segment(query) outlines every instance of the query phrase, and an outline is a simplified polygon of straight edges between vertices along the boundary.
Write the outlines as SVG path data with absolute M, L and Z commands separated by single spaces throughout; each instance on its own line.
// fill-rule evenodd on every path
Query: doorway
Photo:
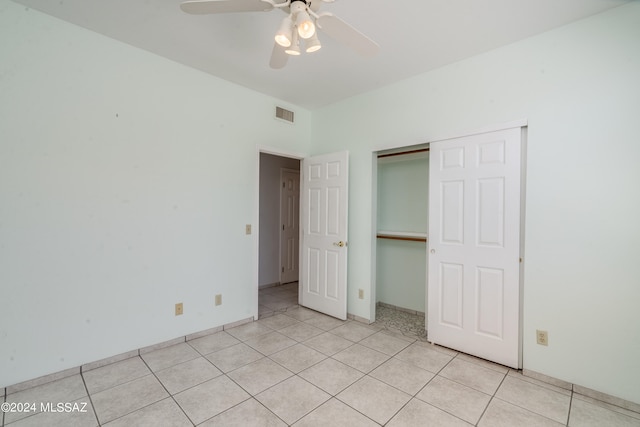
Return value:
M 376 267 L 375 312 L 372 316 L 378 325 L 415 339 L 426 340 L 425 328 L 427 255 L 426 248 L 428 224 L 428 203 L 429 149 L 427 144 L 416 146 L 404 147 L 375 153 L 377 185 L 376 210 Z
M 376 265 L 375 288 L 376 304 L 388 299 L 402 300 L 405 305 L 417 299 L 411 294 L 419 288 L 425 289 L 425 327 L 428 341 L 515 368 L 522 367 L 522 283 L 524 188 L 524 170 L 526 163 L 526 122 L 471 134 L 428 143 L 427 172 L 423 178 L 406 178 L 385 181 L 385 164 L 380 162 L 380 156 L 402 157 L 418 151 L 418 147 L 408 147 L 374 153 L 378 158 L 374 172 L 377 193 L 375 261 Z M 417 209 L 408 205 L 415 201 L 416 194 L 428 205 L 422 212 L 423 220 L 415 223 L 426 228 L 419 258 L 423 265 L 417 266 L 425 273 L 423 285 L 404 291 L 399 287 L 408 281 L 403 277 L 410 268 L 404 267 L 392 274 L 381 270 L 381 264 L 391 259 L 392 268 L 410 259 L 405 245 L 381 243 L 387 240 L 414 242 L 421 236 L 411 220 L 385 211 L 399 207 L 403 215 Z M 410 184 L 418 181 L 418 191 L 412 195 Z M 388 221 L 387 217 L 400 218 L 400 221 Z M 391 246 L 401 255 L 391 253 Z
M 296 250 L 291 250 L 283 257 L 279 241 L 288 241 L 279 235 L 288 228 L 281 221 L 280 211 L 282 206 L 280 193 L 286 198 L 288 191 L 282 191 L 282 177 L 289 171 L 297 170 L 299 177 L 299 197 L 292 198 L 292 211 L 299 210 L 299 249 L 297 254 L 299 299 L 300 305 L 342 319 L 347 317 L 347 243 L 348 169 L 349 156 L 347 151 L 305 157 L 301 156 L 289 156 L 283 153 L 258 149 L 258 241 L 256 247 L 257 266 L 256 270 L 257 294 L 260 289 L 282 285 L 282 274 L 286 268 L 283 260 L 296 257 Z M 254 319 L 259 318 L 259 302 L 256 298 Z M 287 281 L 296 279 L 288 276 Z
M 260 289 L 298 281 L 299 253 L 298 249 L 299 235 L 297 231 L 299 213 L 299 185 L 295 185 L 295 177 L 297 173 L 299 184 L 300 159 L 260 152 L 259 167 L 259 222 L 258 285 Z M 282 222 L 284 217 L 287 222 Z

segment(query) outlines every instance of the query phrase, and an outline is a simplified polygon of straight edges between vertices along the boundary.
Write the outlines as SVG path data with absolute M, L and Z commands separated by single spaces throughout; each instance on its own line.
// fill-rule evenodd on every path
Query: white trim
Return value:
M 475 135 L 514 128 L 520 128 L 528 126 L 528 119 L 518 119 L 508 122 L 491 125 L 469 131 L 464 131 L 455 133 L 437 134 L 430 136 L 428 136 L 419 142 L 408 142 L 400 143 L 394 142 L 389 145 L 375 148 L 371 151 L 375 153 L 382 151 L 419 146 L 428 144 L 432 142 L 441 141 Z
M 372 173 L 371 180 L 372 184 L 371 193 L 371 211 L 370 215 L 372 228 L 370 236 L 370 284 L 369 293 L 370 297 L 369 306 L 369 314 L 370 324 L 376 321 L 377 300 L 377 243 L 378 213 L 378 170 L 379 160 L 377 156 L 377 152 L 372 152 L 371 159 L 371 169 Z
M 301 160 L 309 155 L 303 153 L 291 151 L 273 147 L 261 145 L 257 145 L 258 153 L 258 162 L 259 160 L 259 154 L 262 153 L 274 155 L 284 157 L 297 159 Z
M 450 135 L 439 135 L 438 137 L 428 138 L 427 142 L 445 141 L 451 139 L 455 139 L 465 137 L 478 135 L 486 133 L 495 132 L 509 129 L 527 127 L 528 123 L 527 119 L 520 119 L 500 124 L 487 126 L 471 131 L 463 132 L 458 134 Z

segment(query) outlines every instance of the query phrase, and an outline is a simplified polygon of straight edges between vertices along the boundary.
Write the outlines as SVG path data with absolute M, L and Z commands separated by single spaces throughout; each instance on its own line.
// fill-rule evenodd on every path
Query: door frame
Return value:
M 380 151 L 408 149 L 438 141 L 443 141 L 518 127 L 522 129 L 521 148 L 521 172 L 522 176 L 521 187 L 521 205 L 520 250 L 522 261 L 520 265 L 520 307 L 519 314 L 520 320 L 518 341 L 520 358 L 520 366 L 522 366 L 523 352 L 523 326 L 524 290 L 525 243 L 526 183 L 527 146 L 527 135 L 528 119 L 518 119 L 513 121 L 482 127 L 475 130 L 459 132 L 452 132 L 448 134 L 434 134 L 425 138 L 420 142 L 391 143 L 387 145 L 381 145 L 371 150 L 372 174 L 372 222 L 371 239 L 372 243 L 371 254 L 371 288 L 369 292 L 372 297 L 370 303 L 370 320 L 375 322 L 376 310 L 376 294 L 377 272 L 375 267 L 377 260 L 377 200 L 378 194 L 377 189 L 378 183 L 377 156 Z M 425 329 L 428 316 L 428 275 L 425 284 Z
M 253 260 L 254 291 L 252 294 L 253 317 L 255 321 L 259 319 L 258 303 L 259 287 L 259 257 L 260 253 L 259 246 L 259 242 L 260 194 L 260 154 L 262 153 L 282 157 L 294 159 L 301 161 L 303 158 L 308 157 L 308 154 L 261 145 L 257 145 L 256 149 L 255 166 L 255 203 L 253 219 Z

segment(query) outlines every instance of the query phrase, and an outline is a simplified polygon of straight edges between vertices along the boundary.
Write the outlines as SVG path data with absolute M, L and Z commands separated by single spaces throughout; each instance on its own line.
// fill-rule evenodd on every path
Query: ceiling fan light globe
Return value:
M 290 15 L 285 17 L 282 22 L 275 36 L 275 42 L 284 47 L 288 47 L 291 46 L 293 38 L 293 21 Z
M 315 52 L 320 49 L 322 47 L 316 33 L 310 38 L 305 42 L 306 49 L 304 50 L 308 53 L 312 53 Z
M 276 34 L 275 39 L 276 43 L 283 47 L 287 47 L 291 46 L 291 40 L 285 35 L 280 34 Z
M 299 36 L 304 39 L 307 39 L 311 37 L 315 34 L 315 25 L 312 19 L 306 9 L 305 3 L 301 1 L 295 1 L 291 6 L 291 10 L 292 14 L 295 18 L 295 23 Z
M 297 24 L 298 33 L 300 37 L 304 39 L 308 39 L 312 37 L 315 33 L 315 26 L 312 20 L 310 18 L 306 20 L 303 20 Z
M 301 53 L 299 47 L 295 46 L 290 46 L 289 48 L 285 49 L 285 53 L 286 53 L 293 56 L 299 56 Z
M 285 53 L 286 53 L 293 56 L 297 56 L 301 54 L 300 47 L 300 43 L 299 38 L 297 32 L 294 31 L 292 35 L 292 41 L 290 46 L 285 48 Z

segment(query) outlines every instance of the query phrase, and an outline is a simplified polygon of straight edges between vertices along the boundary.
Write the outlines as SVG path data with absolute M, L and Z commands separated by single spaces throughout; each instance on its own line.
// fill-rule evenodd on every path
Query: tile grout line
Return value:
M 395 412 L 389 419 L 387 423 L 400 413 L 414 398 L 426 404 L 444 412 L 452 416 L 465 422 L 467 422 L 456 415 L 422 400 L 416 397 L 432 380 L 438 376 L 438 375 L 457 355 L 452 356 L 450 360 L 422 387 L 417 392 L 412 395 L 398 388 L 391 384 L 389 384 L 385 381 L 378 379 L 369 374 L 383 364 L 388 362 L 389 360 L 393 359 L 403 362 L 400 359 L 395 359 L 395 356 L 402 351 L 402 350 L 391 356 L 387 360 L 379 365 L 368 373 L 364 373 L 363 377 L 357 380 L 356 382 L 360 381 L 364 378 L 369 377 L 370 379 L 379 381 L 386 385 L 406 394 L 410 396 L 410 399 Z M 367 415 L 350 406 L 349 404 L 339 399 L 336 394 L 335 398 L 339 400 L 350 408 L 360 413 L 370 419 Z M 413 345 L 417 340 L 408 345 Z M 414 366 L 416 366 L 407 362 L 402 363 L 407 363 Z M 434 372 L 428 371 L 426 371 L 432 373 Z M 373 421 L 377 423 L 374 419 Z
M 325 393 L 330 396 L 329 397 L 329 398 L 310 410 L 292 423 L 291 425 L 295 424 L 296 423 L 305 417 L 313 412 L 320 407 L 325 404 L 333 398 L 336 397 L 329 393 L 309 381 L 302 377 L 301 377 L 296 373 L 295 372 L 293 376 L 288 378 L 287 380 L 291 378 L 296 377 L 301 380 L 307 383 Z
M 418 394 L 438 375 L 434 375 L 425 385 L 418 390 L 415 394 L 411 395 L 405 392 L 407 394 L 410 396 L 410 399 L 403 405 L 391 416 L 387 422 L 388 423 L 389 422 L 396 416 L 414 399 L 416 399 L 417 394 Z M 382 381 L 383 382 L 383 383 L 395 388 L 394 386 L 391 385 L 386 383 L 387 382 Z M 389 360 L 394 358 L 395 356 L 394 354 Z M 365 375 L 369 377 L 369 374 Z M 372 377 L 370 378 L 377 379 L 373 377 Z M 396 388 L 398 391 L 399 389 Z M 373 372 L 373 371 L 374 370 L 370 371 Z M 382 380 L 378 380 L 379 381 L 380 381 Z
M 441 377 L 454 383 L 484 394 L 493 397 L 504 381 L 508 377 L 508 373 L 503 373 L 481 365 L 462 359 L 458 359 L 460 361 L 484 368 L 500 374 L 505 375 L 504 376 L 500 383 L 493 394 L 489 394 L 483 391 L 477 389 L 468 385 L 447 377 L 443 376 Z M 464 353 L 458 352 L 435 376 L 439 375 L 441 371 L 445 369 L 457 356 Z
M 412 396 L 411 397 L 408 402 L 404 405 L 395 413 L 394 413 L 390 419 L 392 418 L 401 410 L 419 393 L 422 388 Z M 341 400 L 336 397 L 338 395 L 332 395 L 330 394 L 331 397 L 326 401 L 319 405 L 318 406 L 318 407 L 323 405 L 324 404 L 329 400 L 332 398 L 335 398 L 342 402 L 342 403 L 346 405 L 347 404 L 346 403 L 341 401 Z M 362 373 L 364 374 L 362 378 L 367 377 L 372 378 L 374 378 L 370 376 L 370 372 L 374 371 L 372 369 L 371 371 L 367 373 Z M 293 375 L 297 377 L 310 384 L 307 380 L 299 376 L 298 373 L 293 373 Z M 382 363 L 386 363 L 386 361 L 393 359 L 395 355 L 390 355 L 388 359 L 384 362 Z M 324 355 L 328 357 L 322 360 L 326 360 L 329 359 L 336 360 L 331 356 Z M 359 342 L 352 342 L 352 344 L 347 348 L 350 348 Z M 273 360 L 270 356 L 265 354 L 265 358 L 266 357 L 273 361 Z M 306 368 L 307 369 L 308 369 L 322 362 L 318 362 L 318 363 Z M 396 389 L 396 388 L 389 384 L 383 381 L 383 383 L 388 385 Z M 451 362 L 457 355 L 457 353 L 447 364 Z M 349 407 L 358 412 L 356 409 L 351 407 L 352 406 L 347 405 Z M 302 342 L 297 342 L 297 344 L 301 344 L 304 345 L 304 343 Z M 317 407 L 310 411 L 309 412 L 309 413 L 313 412 L 313 410 L 317 409 Z M 334 328 L 326 332 L 331 333 L 331 330 L 336 329 Z M 277 312 L 274 310 L 273 314 L 275 315 Z M 436 374 L 427 384 L 436 376 L 438 375 Z M 287 368 L 283 366 L 279 364 L 277 364 L 279 365 L 286 369 Z M 302 418 L 309 414 L 305 414 Z M 416 342 L 416 340 L 414 337 L 414 342 Z M 383 330 L 386 330 L 386 328 L 383 328 Z M 311 384 L 316 387 L 315 384 Z M 333 334 L 331 335 L 338 336 L 334 334 Z M 410 343 L 409 345 L 413 344 L 414 343 Z M 443 367 L 440 371 L 445 368 Z M 276 364 L 277 362 L 274 361 Z M 362 414 L 365 416 L 367 415 Z M 286 313 L 286 311 L 283 312 Z M 362 379 L 358 380 L 359 381 Z
M 352 383 L 340 390 L 334 395 L 330 393 L 327 393 L 332 397 L 322 404 L 324 404 L 333 398 L 340 402 L 349 408 L 369 419 L 373 422 L 378 425 L 380 425 L 381 424 L 374 420 L 370 417 L 352 406 L 346 402 L 340 399 L 338 396 L 340 394 L 350 387 L 364 378 L 367 377 L 374 380 L 381 381 L 382 383 L 394 388 L 394 389 L 399 390 L 393 386 L 383 381 L 379 380 L 375 378 L 368 375 L 380 366 L 385 363 L 389 360 L 395 356 L 392 356 L 384 362 L 374 368 L 367 373 L 363 373 L 363 375 L 363 376 L 359 378 Z M 328 356 L 327 359 L 331 359 L 339 363 L 341 363 L 357 371 L 362 373 L 363 372 L 357 369 L 338 360 L 333 358 L 333 354 L 332 356 Z M 352 342 L 352 345 L 339 352 L 334 354 L 334 355 L 340 353 L 340 352 L 352 347 L 356 344 L 360 343 L 358 342 Z M 306 381 L 312 385 L 319 388 L 320 389 L 318 386 L 310 382 L 303 378 L 302 379 Z M 392 415 L 392 416 L 387 423 L 397 414 L 397 412 Z M 338 336 L 339 338 L 338 334 L 333 336 Z M 362 339 L 366 339 L 366 337 Z M 402 406 L 406 406 L 406 404 Z M 322 362 L 317 362 L 320 363 Z
M 489 401 L 482 412 L 482 413 L 475 424 L 477 426 L 480 422 L 486 413 L 489 407 L 496 396 L 495 396 L 507 377 L 509 373 L 505 373 L 499 385 L 498 385 L 493 393 L 490 398 Z
M 500 398 L 496 398 L 502 401 L 529 412 L 556 422 L 559 422 L 554 419 L 548 416 L 529 408 L 527 408 L 518 404 L 511 402 L 505 400 Z M 567 421 L 562 425 L 568 426 L 569 424 L 570 415 L 574 394 L 573 385 L 569 396 L 569 410 L 567 414 Z M 566 395 L 555 390 L 546 387 L 546 386 L 533 383 L 528 383 L 534 386 L 539 387 L 543 389 L 548 393 L 553 393 L 560 394 L 566 396 Z M 520 379 L 514 376 L 512 379 L 516 381 L 521 381 L 528 382 L 528 381 Z
M 338 399 L 337 395 L 332 397 L 349 408 L 369 419 L 375 423 L 377 425 L 382 425 L 370 417 L 357 409 L 353 407 L 339 398 Z M 387 423 L 393 418 L 392 416 Z M 341 392 L 345 390 L 341 390 Z M 385 423 L 386 424 L 381 424 L 383 425 L 387 424 Z M 395 413 L 394 416 L 396 415 Z
M 232 379 L 227 376 L 227 374 L 220 369 L 211 361 L 205 356 L 215 353 L 216 352 L 208 353 L 207 355 L 203 354 L 199 351 L 190 345 L 188 341 L 184 343 L 188 345 L 195 351 L 199 354 L 199 357 L 178 363 L 169 367 L 161 369 L 160 371 L 167 369 L 195 360 L 199 358 L 203 358 L 210 364 L 222 373 L 218 376 L 205 381 L 201 383 L 196 384 L 178 392 L 174 394 L 170 393 L 168 389 L 164 385 L 161 380 L 157 377 L 156 373 L 149 367 L 147 363 L 142 356 L 139 356 L 142 360 L 145 365 L 163 387 L 169 396 L 185 415 L 190 422 L 195 426 L 194 422 L 186 413 L 180 404 L 175 400 L 174 396 L 192 389 L 212 380 L 226 375 L 228 379 L 235 383 Z M 152 405 L 157 402 L 151 404 L 139 409 L 134 412 Z M 244 343 L 241 340 L 240 343 Z M 223 348 L 219 351 L 224 350 Z M 127 414 L 122 416 L 129 415 Z M 234 405 L 234 407 L 238 405 Z
M 87 396 L 91 404 L 94 414 L 94 416 L 98 426 L 102 425 L 99 419 L 98 418 L 96 409 L 92 399 L 91 394 L 88 389 L 82 368 L 82 366 L 80 370 L 80 375 L 83 382 L 83 384 L 87 393 Z
M 569 426 L 569 422 L 571 417 L 571 412 L 573 407 L 574 397 L 574 388 L 572 384 L 571 391 L 571 392 L 569 404 L 569 409 L 567 415 L 567 420 L 565 424 L 567 426 Z
M 559 422 L 546 415 L 544 415 L 531 409 L 527 408 L 515 403 L 507 401 L 496 396 L 495 395 L 508 375 L 507 373 L 503 380 L 496 390 L 490 402 L 493 401 L 494 398 L 513 406 L 535 415 L 542 417 L 546 419 L 555 422 Z M 573 390 L 570 399 L 570 407 L 572 402 Z M 568 419 L 567 422 L 564 426 L 568 425 Z
M 127 416 L 146 408 L 154 404 L 160 402 L 158 401 L 151 403 L 141 407 L 131 412 L 124 414 L 113 419 L 108 421 L 107 424 Z M 116 385 L 106 389 L 97 393 L 101 393 L 104 391 L 110 390 L 117 387 L 127 384 L 129 384 L 140 379 L 148 376 L 153 374 L 152 370 L 151 373 L 142 376 Z M 98 425 L 102 427 L 102 425 L 98 419 Z M 163 398 L 159 401 L 164 400 Z M 97 411 L 96 414 L 96 419 L 97 417 Z M 160 384 L 164 387 L 162 383 Z M 95 413 L 95 408 L 94 411 Z
M 293 374 L 289 377 L 277 383 L 272 385 L 266 389 L 260 392 L 261 393 L 274 387 L 294 377 L 296 377 L 301 380 L 313 386 L 326 393 L 326 390 L 324 390 L 316 385 L 310 382 L 306 379 L 302 377 L 297 373 L 293 372 L 287 368 L 271 358 L 271 356 L 258 351 L 259 353 L 263 354 L 264 357 L 270 360 Z M 297 420 L 294 422 L 297 422 L 317 409 L 321 406 L 325 404 L 333 398 L 334 398 L 353 410 L 361 414 L 369 419 L 372 419 L 367 416 L 356 409 L 352 407 L 338 398 L 337 394 L 341 393 L 344 390 L 341 390 L 336 394 L 327 393 L 329 397 L 328 399 L 324 401 L 320 404 L 305 414 Z M 326 360 L 331 359 L 336 361 L 340 363 L 343 363 L 333 358 L 333 355 L 328 355 L 321 352 L 312 348 L 307 345 L 302 341 L 293 340 L 297 343 L 293 345 L 295 345 L 299 344 L 318 352 L 319 353 L 326 357 L 325 358 L 318 362 L 302 370 L 301 372 L 303 371 L 319 364 Z M 256 397 L 243 388 L 240 384 L 236 383 L 233 379 L 229 377 L 229 379 L 239 386 L 241 388 L 246 391 L 249 395 L 263 406 L 264 406 Z M 353 342 L 355 341 L 348 340 L 351 344 L 346 348 L 350 348 L 356 345 L 360 341 L 356 342 Z M 356 381 L 356 382 L 361 380 L 362 378 L 367 377 L 373 378 L 374 377 L 370 377 L 368 373 L 363 373 L 363 377 Z M 332 330 L 337 328 L 338 327 L 334 328 L 333 328 L 328 331 L 323 330 L 323 333 L 331 333 Z M 252 338 L 248 338 L 247 340 L 241 340 L 241 342 L 247 344 L 245 345 L 249 345 L 245 342 Z M 306 321 L 298 320 L 300 319 L 294 319 L 301 323 L 306 323 Z M 344 337 L 340 337 L 339 335 L 331 334 L 332 335 L 339 338 L 343 338 L 344 340 Z M 272 411 L 265 407 L 269 412 L 273 413 Z M 275 414 L 274 414 L 278 419 L 282 419 Z M 274 329 L 274 331 L 278 332 L 279 330 L 278 329 Z M 388 360 L 394 357 L 390 356 Z M 284 314 L 287 311 L 283 311 Z M 347 349 L 344 349 L 340 351 L 343 351 Z M 286 423 L 285 421 L 285 424 L 290 425 Z M 225 375 L 227 375 L 226 372 Z M 291 347 L 286 347 L 289 348 Z
M 426 384 L 415 393 L 412 399 L 416 399 L 426 404 L 444 412 L 458 419 L 468 423 L 469 422 L 461 418 L 457 415 L 423 400 L 417 397 L 417 393 L 418 394 L 428 386 L 435 378 L 440 376 L 440 373 L 461 353 L 457 352 L 452 356 L 450 360 L 436 373 L 434 375 Z M 483 393 L 483 392 L 474 389 L 466 385 L 450 379 L 445 377 L 440 377 L 452 382 L 469 388 L 473 390 L 478 392 Z M 478 419 L 478 423 L 482 416 L 491 400 L 491 398 L 480 417 Z M 430 370 L 426 372 L 431 372 Z M 394 416 L 398 414 L 396 413 Z
M 270 360 L 280 366 L 284 369 L 292 373 L 293 375 L 277 383 L 272 385 L 258 394 L 262 393 L 294 377 L 296 377 L 301 380 L 313 386 L 326 393 L 331 397 L 324 401 L 319 405 L 313 408 L 313 409 L 306 413 L 298 419 L 294 421 L 294 424 L 317 409 L 321 406 L 325 404 L 333 398 L 334 398 L 353 410 L 361 414 L 367 418 L 372 419 L 341 400 L 336 395 L 340 393 L 345 390 L 344 389 L 339 391 L 338 393 L 334 395 L 321 388 L 302 377 L 299 374 L 292 371 L 287 368 L 271 358 L 270 356 L 260 352 L 259 350 L 256 350 L 266 358 Z M 309 346 L 304 344 L 304 342 L 298 341 L 294 339 L 297 343 L 293 345 L 299 344 L 316 351 L 326 357 L 324 359 L 302 370 L 301 372 L 307 369 L 309 369 L 329 359 L 331 359 L 339 363 L 343 363 L 338 360 L 333 358 L 333 355 L 328 355 L 321 352 Z M 258 399 L 247 390 L 244 389 L 240 384 L 236 383 L 233 378 L 228 378 L 235 383 L 241 388 L 246 391 L 249 395 L 263 406 L 264 406 Z M 338 335 L 330 334 L 336 337 L 345 339 L 351 343 L 348 347 L 342 350 L 343 351 L 354 346 L 358 343 L 347 339 Z M 347 388 L 356 382 L 369 375 L 367 373 L 363 373 L 363 377 L 357 380 L 353 383 L 346 387 Z M 328 331 L 323 330 L 322 334 L 323 333 L 331 333 L 330 331 L 338 327 L 331 329 Z M 274 413 L 274 415 L 283 421 L 286 425 L 290 425 Z M 301 323 L 307 323 L 304 320 L 294 319 Z M 287 307 L 283 313 L 286 313 L 290 307 Z M 250 338 L 241 342 L 246 344 L 247 340 L 252 339 Z M 273 413 L 270 409 L 265 406 L 265 408 Z M 279 330 L 274 329 L 277 333 Z M 250 345 L 248 346 L 253 348 Z M 291 346 L 286 348 L 293 347 Z M 310 339 L 314 337 L 308 338 Z M 298 307 L 300 306 L 295 306 Z M 345 365 L 348 366 L 350 365 Z M 241 368 L 236 368 L 239 369 Z
M 292 375 L 278 382 L 259 392 L 255 395 L 245 388 L 226 373 L 223 372 L 223 375 L 227 377 L 227 378 L 250 396 L 249 399 L 245 399 L 245 400 L 237 404 L 231 408 L 235 407 L 247 401 L 247 400 L 254 399 L 272 413 L 279 419 L 281 419 L 280 417 L 264 405 L 256 398 L 257 394 L 263 393 L 263 392 L 268 390 L 286 381 L 296 375 L 296 374 L 287 369 L 282 367 L 293 374 Z M 230 373 L 256 362 L 258 361 L 255 361 L 237 368 L 228 372 Z M 209 419 L 228 411 L 230 408 L 227 409 L 219 414 L 217 414 Z M 271 360 L 267 355 L 262 358 L 267 358 Z M 281 421 L 288 425 L 284 420 Z
M 139 356 L 142 361 L 149 370 L 154 377 L 167 393 L 180 410 L 186 417 L 189 421 L 194 427 L 196 425 L 194 421 L 189 417 L 181 406 L 175 399 L 173 394 L 169 392 L 169 391 L 159 378 L 157 377 L 156 373 L 152 370 L 143 357 Z M 136 410 L 135 412 L 164 400 L 165 399 L 160 400 L 152 403 Z M 130 415 L 126 414 L 122 416 Z M 185 363 L 187 362 L 182 362 Z
M 250 397 L 232 406 L 217 414 L 213 415 L 213 416 L 202 421 L 199 425 L 201 425 L 211 420 L 216 417 L 225 413 L 239 406 L 248 401 L 253 399 L 256 400 L 256 402 L 261 403 L 256 399 L 254 397 L 254 396 L 247 392 L 248 393 Z M 232 378 L 227 377 L 227 378 L 233 382 Z M 195 423 L 189 419 L 192 423 L 195 427 Z M 223 374 L 224 377 L 227 374 Z M 247 391 L 243 389 L 245 392 Z M 215 377 L 218 378 L 220 377 Z
M 245 365 L 239 367 L 228 372 L 221 371 L 227 378 L 250 396 L 249 398 L 220 413 L 215 415 L 209 419 L 211 419 L 251 399 L 255 400 L 257 402 L 264 407 L 271 413 L 279 419 L 282 420 L 285 425 L 289 426 L 289 424 L 285 421 L 263 404 L 255 396 L 280 384 L 298 374 L 291 371 L 285 367 L 274 361 L 268 356 L 258 350 L 255 349 L 245 342 L 256 337 L 251 337 L 244 340 L 234 336 L 237 339 L 243 344 L 256 351 L 263 356 L 263 358 Z M 242 385 L 237 382 L 231 377 L 228 374 L 258 361 L 263 359 L 266 358 L 291 373 L 292 375 L 274 384 L 254 395 L 250 391 L 245 389 Z M 208 361 L 214 366 L 216 365 L 212 362 Z M 273 329 L 271 330 L 277 332 L 277 330 Z M 296 345 L 298 342 L 295 339 Z M 267 327 L 269 326 L 263 325 Z M 219 369 L 218 367 L 215 368 Z
M 391 384 L 388 384 L 386 381 L 378 379 L 369 374 L 387 362 L 392 359 L 396 360 L 401 361 L 400 359 L 395 359 L 395 356 L 410 346 L 420 341 L 415 339 L 401 350 L 392 355 L 389 355 L 385 353 L 381 353 L 389 356 L 388 359 L 378 365 L 366 373 L 362 372 L 364 375 L 353 383 L 349 385 L 344 389 L 339 391 L 336 395 L 333 395 L 333 397 L 352 409 L 366 417 L 377 423 L 377 422 L 358 410 L 347 403 L 338 398 L 337 395 L 352 385 L 366 377 L 373 380 L 379 381 L 384 384 L 394 389 L 406 394 L 410 396 L 410 399 L 403 405 L 389 418 L 388 423 L 392 419 L 410 403 L 417 395 L 425 387 L 438 375 L 436 374 L 422 387 L 418 391 L 412 395 L 398 388 Z M 378 333 L 383 331 L 385 329 L 382 329 L 366 337 L 361 340 L 356 342 L 352 342 L 353 344 L 346 349 L 353 347 L 356 344 L 358 344 L 366 339 L 370 336 L 372 336 Z M 450 363 L 457 354 L 452 357 L 450 361 L 437 372 L 439 372 Z M 327 357 L 340 363 L 344 363 L 331 356 Z M 359 344 L 374 351 L 379 351 L 366 346 L 367 345 Z M 309 383 L 311 384 L 315 386 L 315 384 Z M 408 363 L 407 361 L 403 363 Z M 343 351 L 347 349 L 341 350 Z M 341 352 L 335 353 L 337 354 Z M 353 369 L 357 369 L 352 367 Z
M 285 424 L 287 424 L 285 421 L 272 411 L 262 403 L 262 402 L 255 398 L 256 397 L 252 395 L 250 399 L 252 399 L 254 400 L 260 405 L 280 420 Z

